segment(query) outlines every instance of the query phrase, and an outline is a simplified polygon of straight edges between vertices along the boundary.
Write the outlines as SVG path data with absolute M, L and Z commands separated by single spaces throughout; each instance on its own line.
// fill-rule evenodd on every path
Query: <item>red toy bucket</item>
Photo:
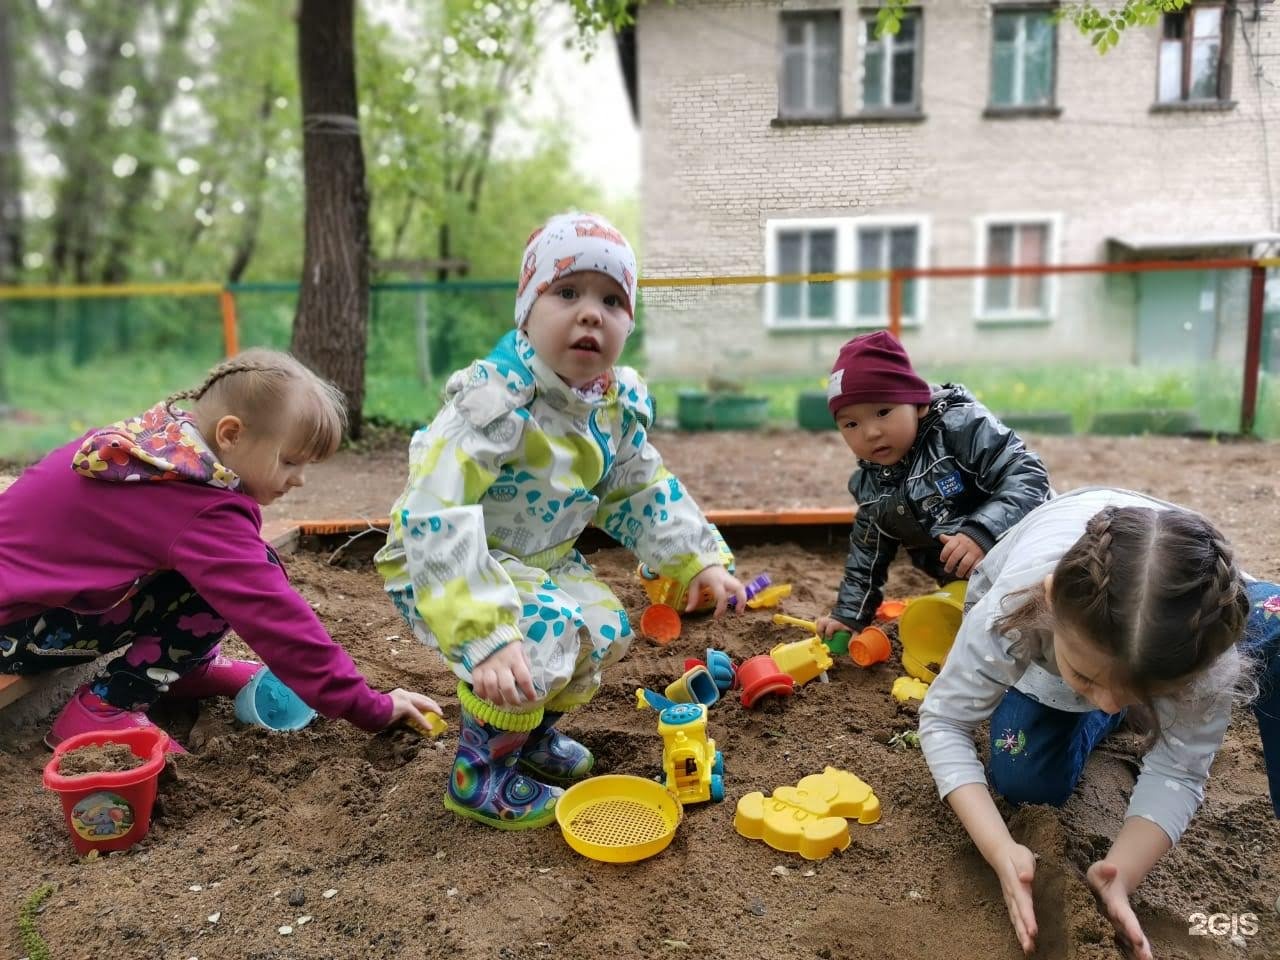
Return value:
M 44 786 L 60 795 L 72 842 L 81 857 L 94 849 L 103 852 L 126 849 L 146 835 L 157 790 L 157 778 L 164 765 L 167 734 L 158 727 L 118 731 L 91 731 L 70 737 L 55 748 L 53 757 L 44 767 L 43 780 Z M 129 771 L 93 773 L 79 776 L 65 776 L 57 770 L 64 755 L 79 748 L 111 743 L 127 746 L 133 754 L 146 762 Z

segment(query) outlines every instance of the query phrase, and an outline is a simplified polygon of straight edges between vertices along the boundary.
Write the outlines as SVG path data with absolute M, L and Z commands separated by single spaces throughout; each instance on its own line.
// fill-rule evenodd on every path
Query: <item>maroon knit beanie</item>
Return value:
M 844 407 L 859 403 L 927 404 L 931 398 L 930 386 L 915 373 L 902 345 L 888 331 L 879 331 L 854 338 L 843 345 L 832 369 L 827 389 L 828 407 L 833 416 Z

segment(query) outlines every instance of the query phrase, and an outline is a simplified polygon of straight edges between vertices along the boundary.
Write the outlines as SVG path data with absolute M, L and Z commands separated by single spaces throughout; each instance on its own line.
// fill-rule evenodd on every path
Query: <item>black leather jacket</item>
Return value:
M 832 616 L 858 630 L 870 624 L 882 599 L 882 587 L 899 546 L 905 546 L 913 564 L 944 583 L 954 579 L 940 564 L 941 534 L 966 533 L 986 551 L 1021 518 L 1052 495 L 1043 461 L 961 385 L 945 384 L 934 389 L 927 414 L 921 418 L 914 443 L 900 463 L 886 467 L 861 460 L 848 485 L 858 505 L 844 577 Z

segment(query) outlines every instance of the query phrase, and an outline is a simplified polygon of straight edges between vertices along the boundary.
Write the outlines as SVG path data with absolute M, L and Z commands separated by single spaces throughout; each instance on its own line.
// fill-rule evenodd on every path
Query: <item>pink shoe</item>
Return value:
M 166 696 L 185 699 L 202 699 L 215 696 L 234 697 L 264 665 L 253 661 L 231 659 L 218 653 L 215 657 L 183 675 L 169 686 Z
M 77 690 L 55 719 L 45 739 L 46 745 L 52 748 L 71 736 L 89 731 L 104 730 L 120 731 L 139 728 L 155 728 L 155 724 L 142 711 L 129 711 L 113 707 L 91 692 L 87 684 Z M 165 752 L 184 755 L 186 750 L 170 737 Z

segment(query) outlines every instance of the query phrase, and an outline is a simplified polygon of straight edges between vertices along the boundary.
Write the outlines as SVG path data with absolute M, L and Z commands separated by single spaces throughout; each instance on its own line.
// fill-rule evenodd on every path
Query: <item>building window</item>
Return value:
M 1046 9 L 997 10 L 994 14 L 991 87 L 991 105 L 998 108 L 1045 107 L 1054 105 L 1054 87 L 1056 28 L 1052 12 Z
M 769 220 L 765 227 L 765 266 L 768 276 L 822 273 L 847 275 L 855 272 L 927 267 L 928 219 L 920 216 L 899 215 L 884 217 L 855 217 Z M 889 280 L 858 281 L 850 278 L 829 282 L 767 283 L 764 289 L 764 325 L 776 329 L 883 327 L 890 323 Z M 925 280 L 903 281 L 901 317 L 904 324 L 913 325 L 923 323 L 926 301 Z
M 840 75 L 840 16 L 838 12 L 782 14 L 782 56 L 780 90 L 780 117 L 836 117 L 840 109 L 839 85 Z
M 784 274 L 831 273 L 836 271 L 837 234 L 835 229 L 815 229 L 811 230 L 781 230 L 776 235 L 777 273 Z M 776 314 L 779 323 L 819 323 L 832 324 L 836 322 L 835 288 L 832 283 L 807 283 L 778 284 Z
M 1040 266 L 1057 262 L 1054 247 L 1058 231 L 1056 217 L 1018 217 L 1014 218 L 990 218 L 980 223 L 981 264 L 991 267 L 1025 267 Z M 977 291 L 977 315 L 987 319 L 1048 319 L 1055 313 L 1056 279 L 1051 275 L 1031 274 L 980 277 Z
M 916 225 L 901 226 L 861 226 L 857 228 L 857 271 L 916 268 L 919 263 L 919 230 Z M 873 281 L 859 280 L 857 284 L 855 302 L 856 322 L 860 325 L 887 325 L 889 321 L 889 280 Z M 902 285 L 901 317 L 905 321 L 916 321 L 916 280 L 905 280 Z
M 1159 102 L 1214 101 L 1229 99 L 1229 72 L 1226 53 L 1229 47 L 1232 22 L 1230 14 L 1223 5 L 1207 5 L 1198 3 L 1188 9 L 1163 15 L 1158 74 L 1158 98 Z
M 920 66 L 921 36 L 921 19 L 918 12 L 910 11 L 903 16 L 898 33 L 876 37 L 876 12 L 863 12 L 864 48 L 862 94 L 864 111 L 893 110 L 913 111 L 919 109 L 918 82 Z

